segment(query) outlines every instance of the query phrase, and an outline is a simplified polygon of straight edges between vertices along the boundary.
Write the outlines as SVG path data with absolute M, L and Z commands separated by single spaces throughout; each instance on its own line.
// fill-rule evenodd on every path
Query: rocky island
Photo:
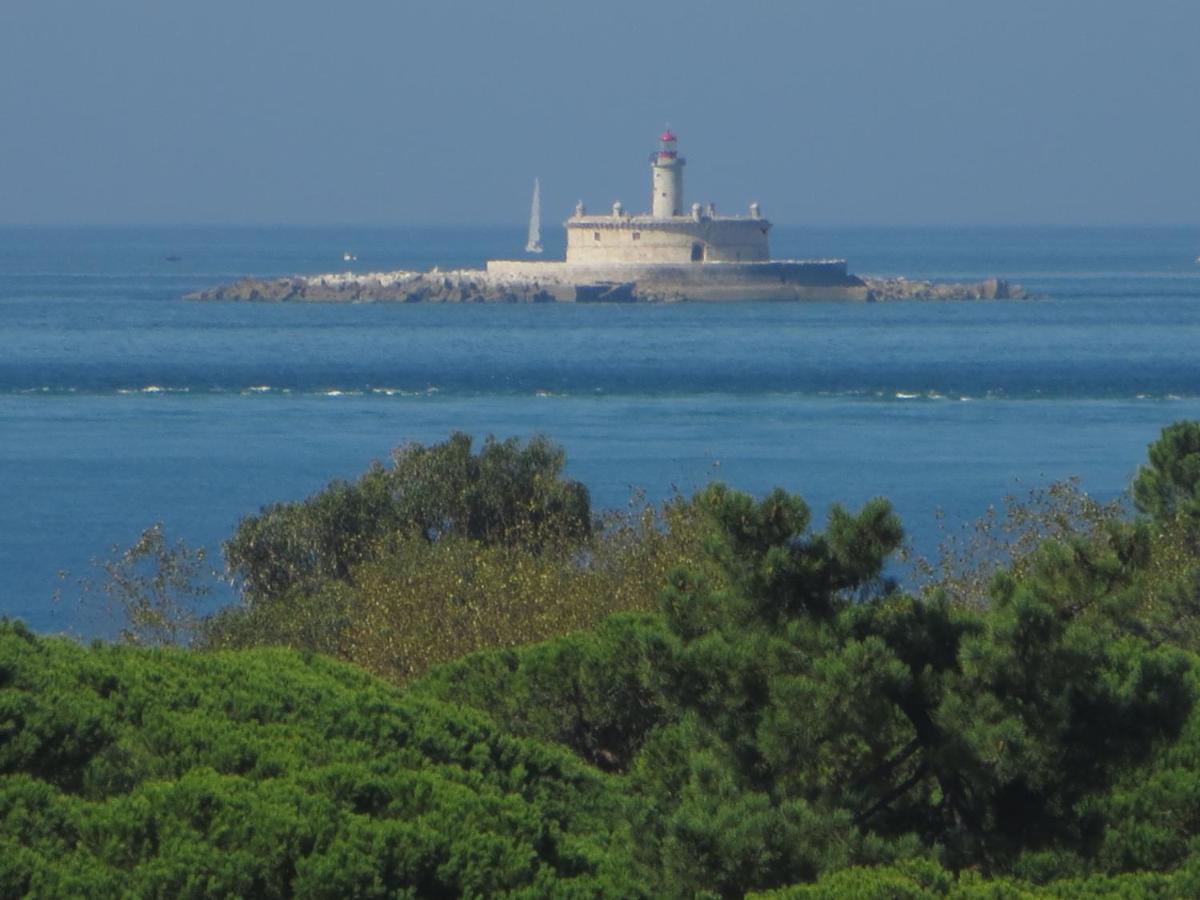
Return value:
M 1019 299 L 1026 296 L 1023 288 L 995 278 L 974 284 L 950 284 L 894 278 L 868 278 L 850 274 L 845 259 L 772 260 L 767 237 L 772 226 L 754 202 L 745 216 L 718 215 L 714 204 L 693 203 L 686 213 L 683 202 L 683 159 L 676 150 L 676 137 L 669 129 L 659 137 L 660 147 L 650 158 L 652 195 L 650 213 L 630 215 L 619 200 L 604 215 L 589 214 L 581 200 L 566 223 L 566 260 L 490 260 L 483 269 L 328 274 L 267 279 L 251 278 L 189 295 L 189 299 L 262 301 L 467 303 L 474 302 L 670 302 L 677 301 L 918 300 Z M 540 195 L 536 180 L 527 253 L 540 254 Z
M 189 294 L 186 299 L 210 301 L 372 303 L 379 302 L 434 303 L 639 302 L 671 302 L 691 299 L 682 285 L 629 282 L 578 282 L 497 277 L 483 269 L 442 271 L 436 269 L 429 272 L 340 273 L 274 278 L 245 278 L 230 284 Z M 973 300 L 1024 299 L 1029 296 L 1021 286 L 996 278 L 974 283 L 950 283 L 864 276 L 847 276 L 855 281 L 838 292 L 840 296 L 819 298 L 875 302 L 901 300 Z

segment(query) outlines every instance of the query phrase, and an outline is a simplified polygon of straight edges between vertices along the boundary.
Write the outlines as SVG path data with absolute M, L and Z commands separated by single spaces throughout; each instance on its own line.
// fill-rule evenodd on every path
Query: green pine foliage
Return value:
M 1164 521 L 1182 514 L 1195 518 L 1200 517 L 1200 422 L 1186 421 L 1173 424 L 1163 429 L 1160 439 L 1151 446 L 1148 453 L 1149 465 L 1141 468 L 1133 484 L 1133 494 L 1139 510 L 1157 520 Z
M 515 651 L 475 655 L 433 671 L 415 690 L 485 710 L 510 731 L 566 745 L 598 767 L 626 773 L 643 806 L 633 824 L 638 861 L 667 873 L 680 894 L 709 891 L 725 896 L 818 877 L 845 867 L 926 857 L 954 872 L 972 871 L 1029 885 L 1187 866 L 1194 844 L 1195 767 L 1175 761 L 1195 744 L 1195 644 L 1173 625 L 1200 603 L 1200 556 L 1173 523 L 1109 521 L 1041 543 L 994 579 L 986 604 L 956 602 L 937 589 L 920 598 L 901 594 L 880 575 L 902 536 L 888 505 L 877 500 L 855 515 L 835 507 L 818 533 L 802 500 L 777 492 L 761 501 L 714 484 L 694 500 L 707 517 L 706 548 L 725 573 L 718 583 L 684 567 L 672 574 L 657 615 L 612 618 L 598 629 Z
M 0 626 L 0 896 L 596 896 L 829 898 L 1200 897 L 1200 531 L 1196 523 L 1200 422 L 1167 428 L 1134 485 L 1138 519 L 1070 491 L 1047 493 L 1000 555 L 937 572 L 913 595 L 886 577 L 904 534 L 887 501 L 831 510 L 820 523 L 801 499 L 779 490 L 760 500 L 716 483 L 688 500 L 600 527 L 589 519 L 584 489 L 561 479 L 562 453 L 548 443 L 488 443 L 475 455 L 467 438 L 401 452 L 394 466 L 245 521 L 226 551 L 245 592 L 241 606 L 197 627 L 199 650 L 75 644 Z M 174 609 L 167 580 L 150 605 L 156 614 Z
M 536 437 L 523 446 L 515 439 L 500 442 L 490 437 L 475 454 L 471 437 L 457 432 L 445 442 L 428 447 L 410 443 L 394 451 L 391 467 L 376 465 L 356 482 L 335 482 L 306 501 L 273 505 L 243 521 L 224 549 L 231 573 L 239 580 L 249 603 L 280 599 L 300 588 L 310 588 L 326 579 L 348 580 L 353 566 L 375 556 L 380 539 L 400 533 L 432 543 L 452 535 L 486 544 L 519 545 L 536 548 L 557 544 L 575 545 L 587 537 L 592 527 L 588 492 L 582 484 L 561 478 L 566 454 L 544 438 Z
M 336 482 L 306 500 L 271 506 L 243 521 L 225 548 L 229 572 L 241 589 L 241 600 L 190 629 L 200 648 L 219 649 L 279 646 L 331 654 L 402 684 L 439 665 L 480 649 L 519 646 L 596 626 L 613 613 L 654 610 L 665 573 L 682 562 L 704 566 L 694 510 L 680 500 L 657 510 L 638 505 L 592 522 L 587 489 L 562 476 L 565 453 L 542 437 L 527 442 L 486 440 L 476 453 L 468 436 L 458 434 L 434 446 L 405 445 L 394 453 L 392 467 L 375 466 L 355 483 Z M 128 604 L 127 619 L 142 624 L 142 591 Z M 135 639 L 142 633 L 135 627 L 126 629 Z
M 561 750 L 507 736 L 479 715 L 400 693 L 364 673 L 321 657 L 280 650 L 208 654 L 78 644 L 36 637 L 17 624 L 0 624 L 0 896 L 264 896 L 543 896 L 549 893 L 622 896 L 639 893 L 622 865 L 621 798 L 605 779 Z

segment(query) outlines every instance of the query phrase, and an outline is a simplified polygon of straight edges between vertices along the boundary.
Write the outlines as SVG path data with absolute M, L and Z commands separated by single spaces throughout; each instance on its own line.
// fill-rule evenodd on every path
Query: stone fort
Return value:
M 490 260 L 487 264 L 488 276 L 546 284 L 558 299 L 556 285 L 575 289 L 574 299 L 584 300 L 596 285 L 625 285 L 630 297 L 727 300 L 762 299 L 861 299 L 865 294 L 864 282 L 848 274 L 846 260 L 771 261 L 769 245 L 770 222 L 762 217 L 758 203 L 750 203 L 747 216 L 719 215 L 712 204 L 693 203 L 685 210 L 683 173 L 686 161 L 677 151 L 677 136 L 669 129 L 660 134 L 658 150 L 650 155 L 652 202 L 648 213 L 630 214 L 618 200 L 606 214 L 589 214 L 581 201 L 566 222 L 566 261 Z
M 581 202 L 567 223 L 566 262 L 588 264 L 611 263 L 665 263 L 765 261 L 770 259 L 768 242 L 769 222 L 761 217 L 758 204 L 751 204 L 748 217 L 718 216 L 714 207 L 693 203 L 688 214 L 683 212 L 683 172 L 686 160 L 677 153 L 675 135 L 669 129 L 660 136 L 660 149 L 651 156 L 652 192 L 651 212 L 640 215 L 628 215 L 620 202 L 614 203 L 610 215 L 588 215 Z

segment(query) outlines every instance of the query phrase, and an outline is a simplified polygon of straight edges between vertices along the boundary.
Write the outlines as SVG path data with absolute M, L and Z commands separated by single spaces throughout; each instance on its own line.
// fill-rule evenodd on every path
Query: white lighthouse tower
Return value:
M 668 218 L 682 215 L 683 193 L 683 168 L 686 160 L 678 156 L 676 149 L 676 137 L 668 127 L 660 136 L 660 149 L 651 156 L 652 180 L 652 202 L 651 209 L 653 218 Z

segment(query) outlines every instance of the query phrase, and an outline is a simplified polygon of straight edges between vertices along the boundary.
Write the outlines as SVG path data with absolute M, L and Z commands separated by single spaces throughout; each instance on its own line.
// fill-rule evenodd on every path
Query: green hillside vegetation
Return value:
M 480 715 L 403 694 L 363 672 L 321 657 L 277 650 L 208 654 L 97 645 L 87 649 L 60 639 L 39 639 L 19 625 L 5 624 L 0 636 L 0 896 L 315 897 L 544 895 L 545 891 L 635 893 L 621 869 L 620 793 L 564 750 L 508 736 Z
M 524 444 L 488 439 L 475 453 L 469 436 L 458 434 L 434 446 L 407 445 L 396 451 L 389 467 L 376 466 L 355 482 L 336 482 L 307 500 L 274 505 L 244 520 L 225 548 L 229 569 L 241 586 L 242 602 L 195 626 L 196 645 L 211 650 L 280 645 L 330 654 L 400 683 L 476 650 L 517 646 L 593 627 L 615 612 L 654 610 L 667 574 L 677 565 L 712 569 L 699 542 L 699 523 L 692 505 L 678 501 L 656 511 L 644 505 L 594 521 L 586 487 L 562 477 L 563 451 L 541 437 Z M 145 617 L 142 635 L 162 633 L 160 618 Z
M 803 500 L 779 490 L 760 500 L 718 484 L 663 508 L 594 522 L 583 487 L 562 478 L 563 454 L 547 442 L 486 442 L 477 454 L 463 435 L 431 448 L 402 447 L 390 467 L 245 520 L 225 553 L 243 588 L 241 604 L 197 622 L 169 594 L 188 585 L 187 559 L 152 541 L 163 578 L 122 582 L 135 616 L 128 636 L 144 643 L 190 633 L 193 650 L 69 644 L 8 625 L 0 632 L 0 894 L 44 895 L 479 896 L 949 897 L 1200 897 L 1200 422 L 1166 428 L 1132 486 L 1136 517 L 1051 491 L 1000 555 L 930 567 L 921 590 L 907 594 L 886 576 L 904 535 L 886 500 L 852 512 L 835 506 L 819 525 Z

